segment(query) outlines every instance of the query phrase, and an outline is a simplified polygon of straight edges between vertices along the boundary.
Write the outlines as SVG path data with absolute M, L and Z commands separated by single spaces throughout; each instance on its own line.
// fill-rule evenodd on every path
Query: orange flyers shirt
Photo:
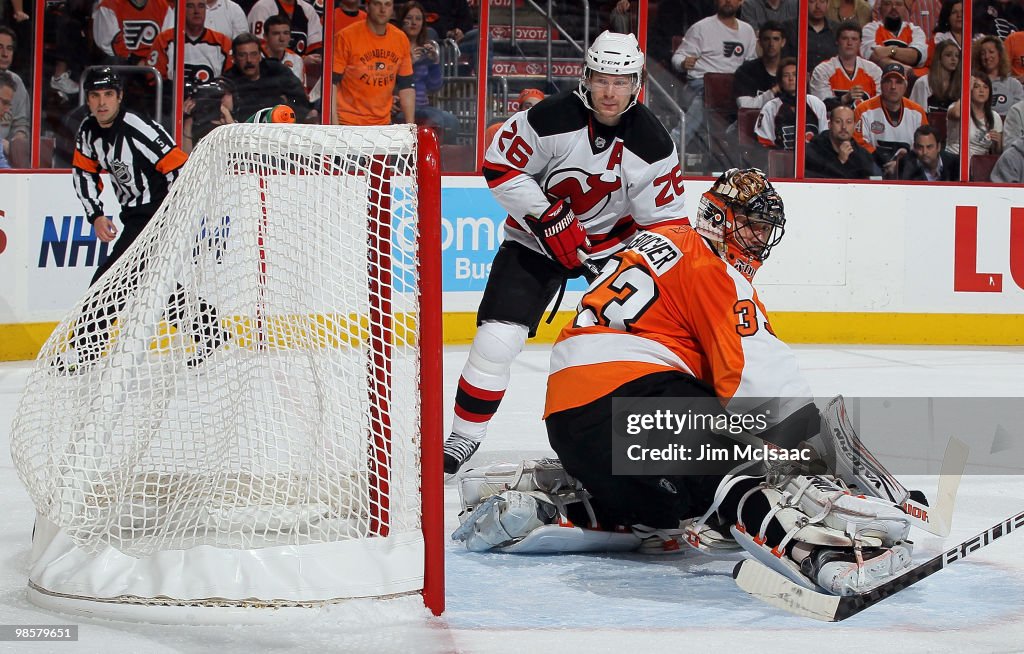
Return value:
M 345 125 L 390 125 L 396 78 L 413 74 L 410 46 L 407 36 L 398 27 L 388 24 L 384 35 L 374 34 L 367 21 L 351 25 L 335 35 L 334 46 L 333 71 L 335 75 L 343 75 L 341 82 L 335 85 L 336 111 L 337 123 Z
M 762 303 L 747 278 L 714 251 L 702 237 L 689 226 L 657 226 L 637 234 L 628 248 L 611 257 L 581 300 L 574 321 L 562 330 L 552 351 L 544 415 L 582 406 L 609 394 L 626 383 L 649 374 L 674 370 L 687 373 L 712 386 L 728 410 L 742 410 L 743 398 L 809 398 L 810 389 L 799 370 L 792 350 L 775 336 Z

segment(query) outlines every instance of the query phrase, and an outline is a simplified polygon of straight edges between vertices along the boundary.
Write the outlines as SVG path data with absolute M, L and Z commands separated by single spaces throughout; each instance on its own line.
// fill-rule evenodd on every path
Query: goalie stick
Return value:
M 1003 520 L 982 532 L 943 552 L 935 557 L 876 587 L 863 593 L 846 596 L 838 596 L 817 592 L 800 586 L 756 560 L 746 559 L 738 563 L 733 572 L 733 577 L 741 589 L 769 604 L 795 614 L 824 621 L 837 622 L 855 615 L 977 551 L 1003 536 L 1024 526 L 1024 510 Z

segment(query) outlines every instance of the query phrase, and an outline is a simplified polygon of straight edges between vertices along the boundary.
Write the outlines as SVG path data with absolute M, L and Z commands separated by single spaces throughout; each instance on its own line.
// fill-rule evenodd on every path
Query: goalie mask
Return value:
M 575 93 L 590 111 L 596 111 L 591 103 L 590 88 L 590 78 L 595 73 L 602 73 L 612 75 L 629 75 L 631 83 L 631 101 L 622 112 L 627 111 L 636 104 L 638 95 L 643 82 L 645 57 L 639 46 L 637 39 L 633 34 L 623 34 L 605 31 L 596 38 L 586 52 L 584 70 Z
M 701 196 L 694 228 L 713 243 L 720 254 L 749 280 L 768 257 L 772 248 L 780 242 L 784 232 L 785 217 L 782 199 L 763 173 L 757 169 L 731 169 L 719 177 L 710 189 Z

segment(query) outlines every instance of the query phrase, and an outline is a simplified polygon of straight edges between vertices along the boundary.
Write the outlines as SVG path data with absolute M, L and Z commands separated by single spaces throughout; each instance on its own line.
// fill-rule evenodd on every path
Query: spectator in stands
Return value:
M 195 85 L 208 82 L 222 75 L 225 69 L 231 66 L 231 41 L 227 36 L 206 27 L 207 5 L 205 0 L 185 0 L 185 29 L 184 62 L 185 82 L 189 89 Z M 161 32 L 154 42 L 147 64 L 156 68 L 164 79 L 171 80 L 175 69 L 174 59 L 176 50 L 175 44 L 176 28 L 171 28 Z
M 207 0 L 207 11 L 205 24 L 210 29 L 225 35 L 230 40 L 242 33 L 248 31 L 248 25 L 245 13 L 239 4 L 233 0 Z
M 419 0 L 424 8 L 427 26 L 435 32 L 440 40 L 451 39 L 458 45 L 462 55 L 475 71 L 479 49 L 479 33 L 475 26 L 475 17 L 466 0 Z
M 810 92 L 828 105 L 834 106 L 838 104 L 853 106 L 879 93 L 881 85 L 881 69 L 875 64 L 860 56 L 861 40 L 861 29 L 854 21 L 847 21 L 838 27 L 836 37 L 837 55 L 820 63 L 811 73 Z
M 106 54 L 106 63 L 123 63 L 134 64 L 148 61 L 154 42 L 160 32 L 175 27 L 174 12 L 166 0 L 135 0 L 128 2 L 117 0 L 99 0 L 93 12 L 93 35 L 95 44 Z
M 924 31 L 926 35 L 932 34 L 944 0 L 906 0 L 907 10 L 906 20 L 920 27 Z
M 694 141 L 703 128 L 704 76 L 707 72 L 734 73 L 743 62 L 756 58 L 756 37 L 752 26 L 736 17 L 744 0 L 716 0 L 716 13 L 697 22 L 688 29 L 680 45 L 672 57 L 672 66 L 686 76 L 686 86 L 683 93 L 682 101 L 686 117 L 686 129 L 685 136 L 688 152 L 694 152 L 702 148 Z
M 288 47 L 301 56 L 308 66 L 322 66 L 322 48 L 323 34 L 322 23 L 313 5 L 305 0 L 258 0 L 249 12 L 248 20 L 251 33 L 260 38 L 264 38 L 265 23 L 272 15 L 281 15 L 288 19 L 290 25 L 291 37 Z
M 183 105 L 183 136 L 182 149 L 189 154 L 202 138 L 218 126 L 236 122 L 232 114 L 234 107 L 233 86 L 228 80 L 221 78 L 208 83 L 196 86 Z
M 827 131 L 823 131 L 813 138 L 806 148 L 806 178 L 853 179 L 866 179 L 874 174 L 875 168 L 870 154 L 853 140 L 854 126 L 854 110 L 848 106 L 838 105 L 831 111 Z
M 89 52 L 90 44 L 87 37 L 94 7 L 92 0 L 59 0 L 46 3 L 44 26 L 44 39 L 46 43 L 45 58 L 47 65 L 53 60 L 53 72 L 49 82 L 49 87 L 56 92 L 60 100 L 67 101 L 73 96 L 76 104 L 80 88 L 77 80 L 82 68 L 89 61 L 83 61 L 83 53 Z
M 316 122 L 319 113 L 312 107 L 301 84 L 292 71 L 279 61 L 262 58 L 259 38 L 249 33 L 244 33 L 233 39 L 232 50 L 234 65 L 223 75 L 233 86 L 233 116 L 236 122 L 244 122 L 261 109 L 284 103 L 292 107 L 299 122 Z
M 957 43 L 951 40 L 938 42 L 928 75 L 917 79 L 911 91 L 910 98 L 928 111 L 946 111 L 953 102 L 959 100 L 961 84 L 960 49 Z
M 880 94 L 860 103 L 855 110 L 856 125 L 854 139 L 871 154 L 875 162 L 883 171 L 883 178 L 896 179 L 899 160 L 911 150 L 915 129 L 928 123 L 926 112 L 921 106 L 905 97 L 907 82 L 903 64 L 893 62 L 883 68 Z
M 933 127 L 929 125 L 923 125 L 914 132 L 912 151 L 900 162 L 899 179 L 914 181 L 959 181 L 959 156 L 943 150 Z
M 1014 31 L 1024 30 L 1024 7 L 1019 0 L 973 0 L 973 33 L 996 36 L 1001 40 L 1005 39 Z
M 263 25 L 264 32 L 263 53 L 266 58 L 277 60 L 289 68 L 302 84 L 306 88 L 305 69 L 303 58 L 288 47 L 291 40 L 291 33 L 290 24 L 287 18 L 279 14 L 269 17 Z
M 545 99 L 545 94 L 537 88 L 525 88 L 518 96 L 516 112 L 528 110 L 540 102 Z M 501 119 L 488 127 L 485 133 L 485 150 L 489 147 L 495 136 L 499 132 L 506 119 Z
M 969 139 L 969 156 L 984 154 L 999 154 L 1002 149 L 1002 120 L 999 114 L 994 111 L 991 101 L 992 91 L 992 84 L 985 75 L 971 76 Z M 947 114 L 947 141 L 946 150 L 955 154 L 960 154 L 960 127 L 962 115 L 961 102 L 958 100 L 950 105 Z
M 999 158 L 991 173 L 990 180 L 994 182 L 1009 184 L 1024 184 L 1024 139 L 1017 139 L 1012 145 L 1007 147 Z
M 360 0 L 338 0 L 335 4 L 333 19 L 333 30 L 335 35 L 346 27 L 356 22 L 366 20 L 366 12 L 359 8 Z
M 1009 108 L 1024 98 L 1024 86 L 1016 79 L 1010 76 L 1010 65 L 1009 60 L 1001 40 L 995 36 L 985 36 L 974 42 L 973 47 L 973 60 L 977 69 L 984 73 L 991 83 L 993 108 L 1001 116 L 1005 115 Z
M 1016 141 L 1024 136 L 1024 99 L 1012 106 L 1007 113 L 1003 123 L 1003 135 L 1002 139 L 1004 151 L 1008 148 Z
M 763 23 L 769 21 L 781 25 L 798 17 L 799 9 L 799 0 L 744 0 L 741 13 L 742 19 L 751 25 L 755 32 L 759 32 Z
M 1010 61 L 1012 75 L 1024 85 L 1024 31 L 1018 31 L 1009 35 L 1004 42 L 1004 48 Z
M 24 11 L 24 0 L 11 0 L 11 6 L 12 10 L 10 20 L 4 20 L 5 23 L 10 22 L 11 24 L 20 23 L 29 19 L 30 15 Z M 0 19 L 3 19 L 3 13 L 0 11 Z
M 797 61 L 791 57 L 782 60 L 779 67 L 779 95 L 765 104 L 760 113 L 755 128 L 755 134 L 761 144 L 767 148 L 793 150 L 796 142 L 796 111 Z M 804 140 L 809 140 L 819 133 L 828 130 L 828 122 L 827 111 L 823 102 L 815 96 L 807 94 L 805 114 L 806 118 Z
M 852 21 L 856 22 L 858 26 L 862 28 L 872 20 L 872 8 L 868 0 L 828 0 L 828 4 L 826 10 L 826 17 L 830 20 L 837 23 L 842 23 L 848 21 Z
M 14 74 L 8 71 L 0 71 L 0 120 L 11 113 L 16 92 L 16 85 L 14 79 Z M 10 144 L 2 124 L 0 124 L 0 169 L 11 168 L 7 154 L 9 152 Z
M 700 20 L 715 13 L 715 0 L 661 0 L 657 3 L 658 19 L 648 22 L 648 62 L 652 57 L 667 68 L 671 66 L 671 59 L 674 51 L 673 40 L 677 35 L 684 34 L 694 24 Z
M 781 54 L 786 42 L 782 26 L 773 21 L 765 21 L 757 37 L 761 52 L 760 57 L 744 62 L 735 72 L 733 90 L 738 108 L 761 108 L 770 100 L 776 97 L 779 90 L 777 80 L 778 67 L 782 58 Z
M 926 61 L 928 52 L 926 37 L 921 28 L 902 19 L 901 13 L 906 11 L 905 0 L 879 0 L 879 11 L 880 19 L 867 24 L 863 29 L 862 56 L 883 68 L 895 63 L 899 64 L 912 69 Z
M 783 51 L 783 56 L 798 57 L 797 47 L 806 47 L 807 53 L 807 71 L 811 72 L 819 64 L 837 54 L 836 32 L 839 24 L 830 20 L 826 16 L 826 6 L 827 0 L 808 0 L 808 29 L 805 37 L 801 39 L 797 37 L 799 30 L 799 22 L 796 18 L 783 25 L 786 41 L 786 45 Z
M 427 95 L 439 91 L 444 83 L 439 58 L 439 43 L 427 39 L 423 6 L 415 0 L 406 3 L 398 12 L 398 22 L 410 42 L 416 98 L 415 119 L 418 124 L 429 126 L 441 132 L 444 143 L 454 143 L 459 129 L 459 121 L 453 114 L 431 105 Z
M 336 35 L 334 45 L 333 78 L 335 90 L 335 124 L 350 125 L 385 125 L 392 122 L 393 95 L 398 95 L 402 122 L 415 123 L 416 91 L 413 87 L 413 71 L 409 39 L 401 30 L 389 23 L 393 10 L 393 0 L 367 0 L 367 21 L 351 25 Z
M 935 27 L 933 38 L 933 45 L 935 46 L 944 41 L 953 41 L 961 50 L 963 41 L 963 0 L 946 0 L 942 6 Z
M 635 25 L 634 16 L 630 9 L 630 0 L 614 0 L 614 4 L 610 12 L 607 26 L 609 31 L 626 34 L 635 32 Z
M 29 95 L 23 81 L 11 68 L 17 45 L 16 37 L 13 30 L 5 26 L 0 26 L 0 73 L 8 76 L 12 94 L 5 106 L 0 109 L 0 137 L 3 141 L 6 158 L 10 166 L 27 169 L 30 165 L 30 106 Z

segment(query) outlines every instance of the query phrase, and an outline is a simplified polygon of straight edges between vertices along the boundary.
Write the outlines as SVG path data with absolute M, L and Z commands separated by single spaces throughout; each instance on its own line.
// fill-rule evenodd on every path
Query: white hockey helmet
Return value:
M 785 215 L 782 199 L 763 172 L 756 168 L 744 169 L 733 168 L 723 173 L 701 197 L 694 225 L 695 230 L 709 239 L 737 270 L 750 279 L 770 253 L 771 249 L 779 243 L 784 233 Z
M 616 75 L 634 75 L 632 99 L 626 110 L 635 105 L 643 81 L 645 58 L 634 35 L 611 32 L 606 30 L 596 38 L 586 52 L 584 69 L 576 93 L 590 110 L 594 111 L 589 101 L 589 92 L 587 85 L 591 74 L 595 72 Z

